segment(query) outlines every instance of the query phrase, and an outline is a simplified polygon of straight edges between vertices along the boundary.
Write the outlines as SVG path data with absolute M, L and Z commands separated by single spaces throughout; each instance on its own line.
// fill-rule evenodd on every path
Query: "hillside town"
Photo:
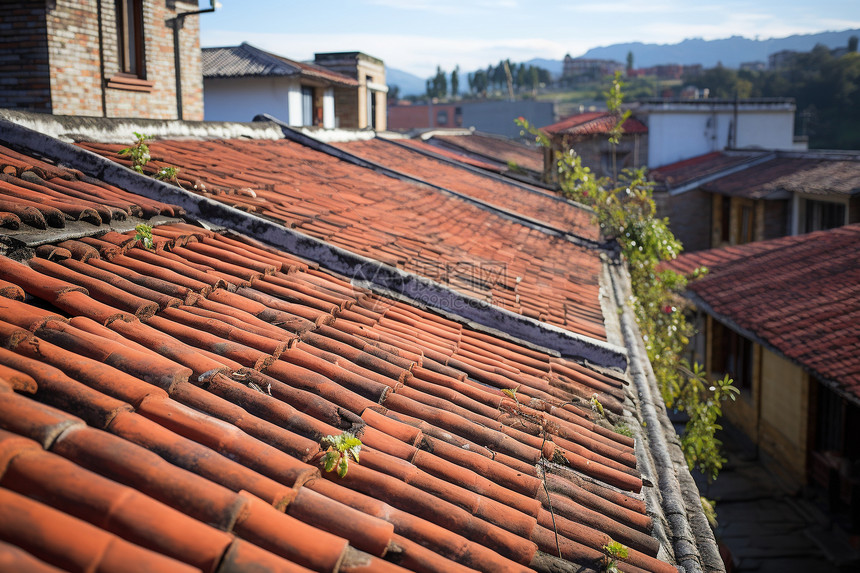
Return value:
M 476 70 L 438 68 L 416 95 L 391 82 L 386 60 L 359 44 L 347 52 L 321 45 L 312 58 L 260 48 L 250 37 L 232 45 L 200 47 L 203 21 L 221 8 L 216 1 L 14 2 L 0 11 L 0 545 L 0 571 L 415 572 L 484 571 L 675 573 L 857 571 L 860 562 L 860 344 L 860 90 L 829 88 L 860 80 L 857 35 L 842 46 L 778 51 L 735 68 L 675 62 L 638 66 L 632 49 L 625 61 L 566 55 L 555 73 L 536 63 L 505 61 Z

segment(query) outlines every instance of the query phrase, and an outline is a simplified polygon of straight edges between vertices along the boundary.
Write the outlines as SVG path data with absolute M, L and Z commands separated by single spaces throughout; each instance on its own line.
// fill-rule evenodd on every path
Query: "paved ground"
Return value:
M 719 525 L 717 531 L 718 540 L 728 547 L 733 557 L 734 573 L 775 573 L 860 572 L 860 554 L 852 544 L 857 542 L 857 538 L 851 539 L 843 529 L 823 512 L 812 498 L 797 485 L 769 470 L 767 461 L 757 457 L 753 444 L 736 430 L 728 426 L 722 438 L 728 460 L 716 482 L 708 486 L 702 476 L 696 476 L 702 494 L 715 501 Z

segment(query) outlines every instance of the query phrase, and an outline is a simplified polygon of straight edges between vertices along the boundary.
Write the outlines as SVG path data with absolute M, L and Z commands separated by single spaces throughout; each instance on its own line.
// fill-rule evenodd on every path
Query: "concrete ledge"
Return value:
M 134 140 L 134 131 L 158 138 L 240 138 L 276 140 L 282 138 L 281 130 L 273 126 L 259 123 L 213 122 L 195 122 L 172 120 L 123 119 L 69 116 L 59 116 L 29 112 L 0 109 L 0 119 L 22 126 L 67 142 L 88 140 L 109 143 L 133 144 Z

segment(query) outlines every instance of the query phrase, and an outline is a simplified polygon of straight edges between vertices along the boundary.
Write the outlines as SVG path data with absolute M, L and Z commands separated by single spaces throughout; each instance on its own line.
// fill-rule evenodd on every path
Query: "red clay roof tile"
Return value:
M 857 254 L 860 243 L 860 225 L 854 224 L 835 229 L 728 248 L 682 255 L 672 266 L 684 271 L 706 264 L 710 273 L 688 284 L 689 290 L 708 305 L 716 315 L 726 318 L 752 333 L 760 340 L 822 378 L 834 381 L 847 391 L 860 397 L 860 331 L 857 319 L 860 315 L 860 259 Z M 832 340 L 833 334 L 838 334 L 841 340 Z
M 601 425 L 588 400 L 597 393 L 609 412 L 621 411 L 622 381 L 586 367 L 470 328 L 404 302 L 375 295 L 283 253 L 237 235 L 227 236 L 182 223 L 154 227 L 158 248 L 147 251 L 131 231 L 73 240 L 63 262 L 0 260 L 0 275 L 12 297 L 0 304 L 0 379 L 24 375 L 15 392 L 0 392 L 0 437 L 36 440 L 28 449 L 15 442 L 4 478 L 27 494 L 59 496 L 50 513 L 76 519 L 52 471 L 25 485 L 24 477 L 45 463 L 69 467 L 74 475 L 98 474 L 102 489 L 88 488 L 81 512 L 116 506 L 115 522 L 98 522 L 93 540 L 111 539 L 111 524 L 133 518 L 116 499 L 133 508 L 159 507 L 159 515 L 182 517 L 134 521 L 111 544 L 121 554 L 234 567 L 359 571 L 397 569 L 512 571 L 553 568 L 558 547 L 566 559 L 591 567 L 610 537 L 632 546 L 626 570 L 675 571 L 657 558 L 645 505 L 636 492 L 642 488 L 630 440 Z M 563 317 L 586 306 L 582 326 L 603 325 L 593 277 L 600 262 L 585 255 L 581 265 L 559 275 L 547 257 L 571 252 L 528 230 L 509 228 L 516 236 L 494 245 L 480 244 L 496 221 L 476 210 L 456 219 L 440 207 L 438 195 L 400 186 L 437 225 L 439 242 L 426 249 L 421 219 L 400 211 L 410 221 L 391 235 L 383 224 L 362 233 L 373 213 L 392 204 L 375 186 L 379 178 L 289 143 L 280 150 L 310 167 L 295 177 L 303 180 L 300 200 L 314 198 L 312 214 L 329 208 L 337 217 L 317 219 L 318 233 L 349 237 L 372 253 L 404 258 L 409 269 L 438 259 L 459 252 L 494 263 L 497 252 L 522 281 L 496 280 L 491 289 L 515 288 L 536 312 Z M 345 479 L 328 473 L 320 480 L 321 437 L 351 430 L 364 440 L 360 461 L 352 461 Z M 31 539 L 1 531 L 0 539 L 55 564 L 73 537 L 60 531 L 56 545 L 33 545 Z M 266 160 L 287 169 L 271 148 L 254 143 L 222 142 L 206 144 L 234 159 Z M 25 497 L 15 527 L 32 528 L 48 516 Z M 184 521 L 203 533 L 193 545 L 183 546 L 175 528 Z M 470 269 L 445 269 L 472 290 Z M 331 184 L 321 185 L 311 172 L 330 168 Z M 547 465 L 546 458 L 576 469 Z M 34 400 L 19 392 L 36 390 Z
M 616 125 L 618 121 L 615 116 L 607 112 L 588 112 L 572 116 L 553 124 L 539 128 L 544 132 L 553 135 L 570 135 L 577 136 L 605 134 Z M 647 126 L 637 119 L 630 117 L 624 123 L 622 127 L 624 134 L 638 134 L 647 133 Z

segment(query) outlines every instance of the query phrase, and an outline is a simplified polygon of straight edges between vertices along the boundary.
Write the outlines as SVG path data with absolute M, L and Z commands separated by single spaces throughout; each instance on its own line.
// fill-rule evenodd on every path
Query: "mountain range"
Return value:
M 835 31 L 760 40 L 736 36 L 715 40 L 704 40 L 700 38 L 687 39 L 675 44 L 647 44 L 639 42 L 617 44 L 593 48 L 577 57 L 614 60 L 625 63 L 629 51 L 633 53 L 635 68 L 648 67 L 660 64 L 681 64 L 685 65 L 700 64 L 707 68 L 715 67 L 718 63 L 729 68 L 738 68 L 742 63 L 759 61 L 767 62 L 768 55 L 784 50 L 809 51 L 817 44 L 822 44 L 832 49 L 847 46 L 850 36 L 860 36 L 860 29 Z M 399 86 L 401 96 L 425 93 L 425 79 L 411 73 L 388 67 L 387 72 L 387 84 Z M 562 74 L 563 60 L 535 58 L 524 63 L 545 68 L 555 77 Z

